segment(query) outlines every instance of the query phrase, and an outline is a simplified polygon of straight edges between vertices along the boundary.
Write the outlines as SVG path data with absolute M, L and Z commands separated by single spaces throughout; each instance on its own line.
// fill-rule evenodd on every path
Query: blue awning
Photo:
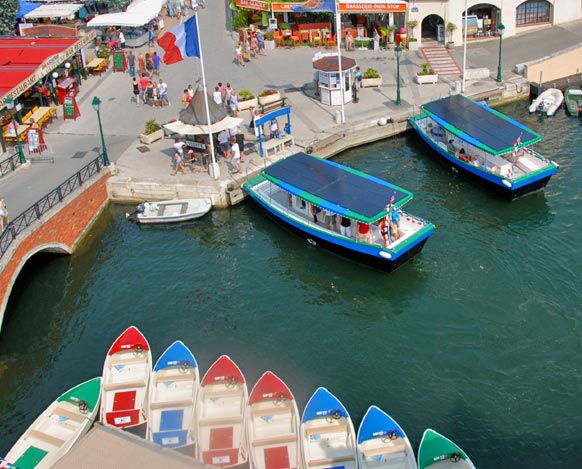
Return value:
M 41 4 L 29 2 L 23 0 L 19 0 L 20 6 L 20 7 L 19 11 L 17 15 L 17 19 L 21 19 L 22 18 L 27 14 L 39 7 L 41 6 Z

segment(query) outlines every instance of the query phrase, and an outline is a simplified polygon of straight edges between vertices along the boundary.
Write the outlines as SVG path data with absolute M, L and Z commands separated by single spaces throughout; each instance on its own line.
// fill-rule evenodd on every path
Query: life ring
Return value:
M 81 414 L 86 414 L 89 410 L 89 404 L 84 400 L 79 400 L 78 403 L 78 407 Z
M 460 461 L 461 459 L 461 455 L 457 452 L 455 452 L 451 454 L 450 459 L 451 462 L 456 463 Z

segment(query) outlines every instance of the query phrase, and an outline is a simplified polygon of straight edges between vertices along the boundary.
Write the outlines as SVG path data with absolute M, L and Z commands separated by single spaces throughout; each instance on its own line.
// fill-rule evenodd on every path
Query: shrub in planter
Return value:
M 140 136 L 140 141 L 146 144 L 150 144 L 157 140 L 161 139 L 164 135 L 164 131 L 161 126 L 152 119 L 145 122 L 144 132 Z
M 436 83 L 438 79 L 438 75 L 431 67 L 429 63 L 422 63 L 421 66 L 421 71 L 417 72 L 416 80 L 418 84 Z
M 258 103 L 263 105 L 270 104 L 277 101 L 281 99 L 280 92 L 274 89 L 265 89 L 265 90 L 261 92 L 258 96 Z
M 239 111 L 241 111 L 254 108 L 258 103 L 257 99 L 248 89 L 243 89 L 238 92 L 238 107 Z
M 153 133 L 161 129 L 161 126 L 152 119 L 147 121 L 146 120 L 145 125 L 144 134 L 148 135 Z
M 362 79 L 362 87 L 369 87 L 378 86 L 382 85 L 382 78 L 378 71 L 372 68 L 368 68 L 363 74 Z
M 368 68 L 365 72 L 364 71 L 363 78 L 380 78 L 380 75 L 377 70 L 376 70 L 372 68 Z

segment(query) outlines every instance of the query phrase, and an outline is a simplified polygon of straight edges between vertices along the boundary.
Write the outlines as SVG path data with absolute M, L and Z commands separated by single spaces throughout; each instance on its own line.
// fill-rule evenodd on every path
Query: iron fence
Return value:
M 21 165 L 19 154 L 17 150 L 14 153 L 4 160 L 0 161 L 0 177 L 10 172 L 14 171 L 17 167 Z
M 55 206 L 62 202 L 67 197 L 76 189 L 80 187 L 87 181 L 102 170 L 104 166 L 104 157 L 101 153 L 99 156 L 85 166 L 22 213 L 14 218 L 0 235 L 0 258 L 5 254 L 16 237 Z

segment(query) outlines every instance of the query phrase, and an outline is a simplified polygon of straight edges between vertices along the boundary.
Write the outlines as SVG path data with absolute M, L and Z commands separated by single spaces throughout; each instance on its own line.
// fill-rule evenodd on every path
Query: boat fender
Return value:
M 451 454 L 450 459 L 451 462 L 456 463 L 460 461 L 461 460 L 461 456 L 459 453 L 455 452 Z
M 190 367 L 190 362 L 187 360 L 182 360 L 180 364 L 180 369 L 182 372 L 186 372 Z
M 513 187 L 512 186 L 512 183 L 508 180 L 503 178 L 502 183 L 509 188 Z
M 144 350 L 143 345 L 139 343 L 135 345 L 134 350 L 134 355 L 136 355 L 137 356 L 142 354 Z
M 316 246 L 317 242 L 316 244 L 316 241 L 310 238 L 307 238 L 308 243 L 312 246 Z
M 81 414 L 86 414 L 89 410 L 89 404 L 84 400 L 79 400 L 78 405 L 79 410 Z

